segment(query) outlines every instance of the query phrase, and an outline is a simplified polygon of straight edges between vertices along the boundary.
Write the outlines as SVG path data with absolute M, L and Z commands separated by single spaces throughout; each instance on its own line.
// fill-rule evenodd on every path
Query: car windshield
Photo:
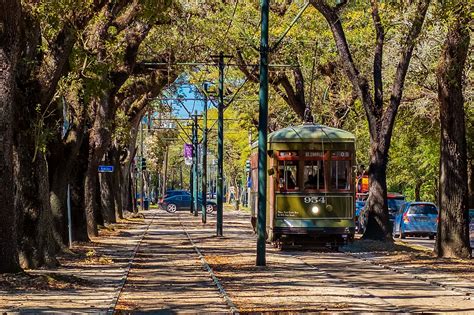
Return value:
M 388 208 L 393 211 L 396 211 L 400 209 L 401 207 L 405 202 L 404 200 L 400 199 L 388 199 Z
M 429 215 L 437 215 L 438 213 L 436 208 L 434 205 L 426 204 L 418 204 L 410 206 L 409 211 L 410 214 Z

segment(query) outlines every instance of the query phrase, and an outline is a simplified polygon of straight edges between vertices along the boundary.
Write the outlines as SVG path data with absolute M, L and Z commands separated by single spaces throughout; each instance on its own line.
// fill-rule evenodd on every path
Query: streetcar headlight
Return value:
M 320 210 L 318 206 L 313 206 L 311 210 L 313 214 L 318 214 Z

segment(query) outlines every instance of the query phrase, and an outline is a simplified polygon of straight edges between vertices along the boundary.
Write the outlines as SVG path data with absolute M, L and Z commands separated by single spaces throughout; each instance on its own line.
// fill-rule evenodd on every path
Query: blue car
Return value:
M 177 211 L 184 210 L 189 210 L 191 207 L 191 196 L 188 192 L 188 194 L 179 195 L 175 195 L 168 197 L 164 198 L 164 200 L 159 205 L 168 212 L 173 213 Z M 214 212 L 217 206 L 216 202 L 212 200 L 207 200 L 206 211 L 208 213 Z M 198 200 L 201 204 L 201 198 L 198 198 Z
M 361 233 L 361 224 L 359 219 L 361 210 L 362 210 L 365 205 L 366 202 L 365 201 L 357 200 L 355 206 L 355 223 L 357 232 Z
M 393 233 L 394 237 L 399 237 L 403 239 L 407 236 L 428 236 L 431 240 L 435 237 L 437 232 L 438 210 L 434 204 L 429 202 L 408 202 L 403 205 L 395 217 Z

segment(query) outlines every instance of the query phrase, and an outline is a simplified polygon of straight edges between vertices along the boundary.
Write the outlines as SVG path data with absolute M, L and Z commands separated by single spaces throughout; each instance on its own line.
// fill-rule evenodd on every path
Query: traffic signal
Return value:
M 246 163 L 246 172 L 249 172 L 250 170 L 250 160 L 247 160 Z
M 143 158 L 142 156 L 141 162 L 141 166 L 142 170 L 146 170 L 147 168 L 146 162 L 146 158 Z

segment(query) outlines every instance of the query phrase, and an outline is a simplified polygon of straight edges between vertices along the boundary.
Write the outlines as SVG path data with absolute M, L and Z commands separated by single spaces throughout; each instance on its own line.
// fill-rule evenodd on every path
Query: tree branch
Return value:
M 416 41 L 421 31 L 429 4 L 430 4 L 430 0 L 419 0 L 414 14 L 415 14 L 409 31 L 404 42 L 405 45 L 402 49 L 394 80 L 392 87 L 389 108 L 384 112 L 383 119 L 385 126 L 383 131 L 386 136 L 390 136 L 393 128 L 393 123 L 401 101 L 405 79 L 408 69 L 413 51 L 416 44 Z
M 377 133 L 377 118 L 374 111 L 372 97 L 367 79 L 361 76 L 353 60 L 352 55 L 347 42 L 343 28 L 336 9 L 331 7 L 323 0 L 310 0 L 311 4 L 322 14 L 328 23 L 331 29 L 342 64 L 345 71 L 354 88 L 362 102 L 367 116 L 371 137 L 376 137 Z
M 381 21 L 378 9 L 378 0 L 371 0 L 372 13 L 372 17 L 374 25 L 376 32 L 376 43 L 374 55 L 373 69 L 374 87 L 374 99 L 375 111 L 377 112 L 377 116 L 379 116 L 383 110 L 383 96 L 382 61 L 383 54 L 384 36 L 384 30 Z

